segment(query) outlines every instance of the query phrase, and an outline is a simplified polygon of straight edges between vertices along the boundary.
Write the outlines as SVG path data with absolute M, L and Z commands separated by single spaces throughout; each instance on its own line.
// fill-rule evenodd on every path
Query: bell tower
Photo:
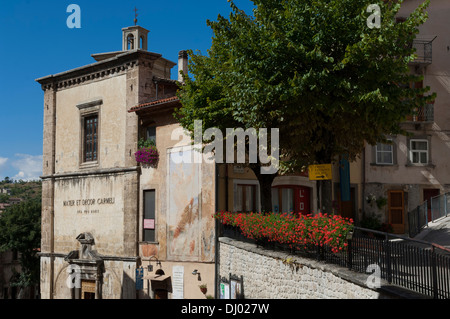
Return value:
M 127 51 L 139 49 L 148 51 L 148 35 L 149 31 L 142 27 L 136 25 L 129 27 L 122 29 L 123 35 L 123 42 L 122 51 Z
M 147 40 L 149 31 L 144 28 L 137 26 L 138 9 L 135 7 L 134 11 L 135 13 L 134 26 L 122 29 L 123 35 L 123 42 L 122 51 L 127 51 L 139 49 L 148 51 Z

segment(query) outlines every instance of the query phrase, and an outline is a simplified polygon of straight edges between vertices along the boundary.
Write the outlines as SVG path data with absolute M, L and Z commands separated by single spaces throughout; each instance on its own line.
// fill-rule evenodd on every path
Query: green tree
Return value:
M 41 234 L 41 204 L 40 200 L 35 199 L 22 202 L 18 204 L 8 207 L 6 211 L 0 215 L 0 252 L 9 251 L 18 251 L 21 270 L 17 277 L 16 281 L 12 284 L 25 290 L 26 288 L 38 284 L 40 277 L 40 269 L 39 258 L 37 254 L 40 246 Z
M 182 126 L 194 134 L 194 119 L 203 120 L 203 128 L 216 127 L 224 131 L 226 127 L 259 128 L 279 128 L 280 138 L 281 172 L 297 171 L 315 163 L 331 163 L 345 154 L 353 161 L 361 152 L 365 142 L 372 145 L 386 140 L 385 134 L 405 134 L 400 125 L 407 115 L 434 99 L 434 94 L 427 94 L 429 87 L 421 89 L 412 88 L 407 85 L 422 78 L 410 71 L 409 64 L 415 57 L 412 42 L 418 32 L 418 28 L 427 18 L 426 10 L 429 0 L 420 5 L 404 22 L 397 23 L 395 18 L 403 1 L 357 0 L 253 0 L 255 7 L 252 16 L 241 10 L 231 1 L 232 12 L 228 20 L 219 14 L 217 21 L 207 21 L 213 32 L 212 45 L 207 55 L 189 50 L 191 77 L 184 75 L 185 85 L 180 87 L 179 95 L 182 105 L 176 114 Z M 261 185 L 262 210 L 271 210 L 270 177 L 258 175 L 258 165 L 252 165 Z M 381 23 L 379 28 L 370 28 L 368 23 L 371 13 L 366 10 L 370 4 L 377 4 L 381 10 Z M 322 193 L 326 212 L 331 210 L 331 180 L 322 184 Z
M 9 195 L 5 194 L 0 194 L 0 203 L 7 203 L 9 199 Z

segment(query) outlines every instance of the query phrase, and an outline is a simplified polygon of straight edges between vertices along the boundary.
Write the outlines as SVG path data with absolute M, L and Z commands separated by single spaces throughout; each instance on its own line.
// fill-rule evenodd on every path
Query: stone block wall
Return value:
M 337 266 L 323 263 L 313 260 L 291 255 L 285 252 L 273 251 L 258 247 L 254 244 L 237 241 L 223 236 L 219 241 L 219 278 L 229 278 L 230 274 L 238 277 L 243 276 L 243 282 L 244 298 L 249 299 L 385 299 L 410 298 L 403 292 L 396 293 L 394 289 L 371 289 L 365 284 L 370 274 L 359 274 Z

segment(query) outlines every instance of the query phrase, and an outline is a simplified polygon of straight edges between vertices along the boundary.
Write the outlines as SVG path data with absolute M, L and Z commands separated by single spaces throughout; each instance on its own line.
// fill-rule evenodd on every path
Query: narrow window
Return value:
M 428 150 L 428 140 L 411 140 L 410 143 L 410 159 L 412 164 L 428 164 L 428 159 L 429 155 Z
M 144 191 L 144 209 L 143 232 L 143 241 L 154 242 L 156 238 L 155 229 L 155 190 L 150 190 L 148 191 Z
M 376 148 L 376 164 L 391 165 L 393 164 L 393 149 L 392 144 L 389 144 L 377 143 Z
M 84 136 L 83 140 L 84 144 L 84 162 L 91 162 L 97 160 L 98 136 L 98 115 L 90 116 L 84 119 Z
M 152 141 L 156 147 L 156 127 L 154 126 L 150 126 L 152 127 L 147 127 L 146 137 L 147 141 Z
M 256 212 L 256 185 L 250 185 L 238 184 L 236 187 L 235 206 L 235 210 L 239 212 Z

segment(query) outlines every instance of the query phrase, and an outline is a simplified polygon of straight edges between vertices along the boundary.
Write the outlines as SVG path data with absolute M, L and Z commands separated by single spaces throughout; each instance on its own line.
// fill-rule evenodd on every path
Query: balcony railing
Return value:
M 412 45 L 416 50 L 415 55 L 416 53 L 417 57 L 412 63 L 413 64 L 427 65 L 432 63 L 432 43 L 434 39 L 432 40 L 414 40 Z
M 434 121 L 434 104 L 426 104 L 425 106 L 418 108 L 416 108 L 413 114 L 408 116 L 407 115 L 406 121 L 409 122 L 429 123 Z

